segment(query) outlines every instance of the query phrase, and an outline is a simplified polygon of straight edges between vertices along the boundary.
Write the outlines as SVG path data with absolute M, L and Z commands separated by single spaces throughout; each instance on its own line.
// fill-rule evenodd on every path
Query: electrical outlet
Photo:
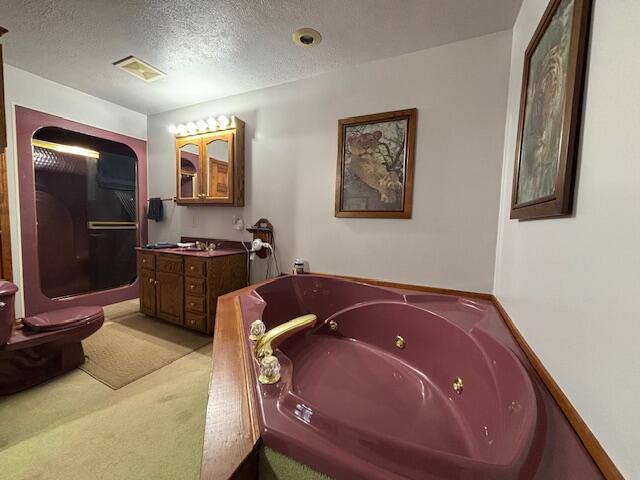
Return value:
M 238 231 L 242 231 L 244 228 L 244 221 L 242 217 L 240 216 L 234 215 L 232 221 L 233 228 Z

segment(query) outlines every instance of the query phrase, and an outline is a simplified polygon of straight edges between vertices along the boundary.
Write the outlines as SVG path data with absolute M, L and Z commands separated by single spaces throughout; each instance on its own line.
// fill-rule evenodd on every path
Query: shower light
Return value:
M 177 126 L 178 132 L 178 133 L 183 136 L 187 134 L 188 130 L 186 125 L 182 124 L 181 124 Z
M 77 146 L 66 145 L 57 143 L 34 139 L 32 139 L 32 146 L 56 151 L 61 153 L 65 153 L 98 159 L 100 155 L 98 151 L 93 150 Z
M 208 128 L 208 123 L 202 120 L 198 120 L 196 123 L 199 131 L 202 132 L 206 132 Z
M 189 133 L 196 133 L 197 131 L 197 125 L 193 122 L 189 122 L 186 126 Z
M 168 128 L 169 132 L 174 135 L 178 133 L 179 130 L 178 129 L 175 125 L 170 125 Z

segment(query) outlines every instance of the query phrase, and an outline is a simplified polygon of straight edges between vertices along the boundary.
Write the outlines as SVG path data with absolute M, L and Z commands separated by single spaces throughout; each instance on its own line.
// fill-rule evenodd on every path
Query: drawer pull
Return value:
M 190 271 L 191 271 L 195 270 L 195 266 L 191 265 L 190 267 Z
M 154 283 L 154 279 L 153 278 L 149 278 L 149 283 L 152 284 Z
M 195 325 L 195 321 L 194 320 L 190 320 L 189 322 L 191 325 Z
M 194 306 L 195 308 L 195 303 L 194 302 L 190 302 L 189 306 L 193 308 Z
M 190 290 L 194 290 L 196 286 L 192 284 L 191 286 L 190 284 Z

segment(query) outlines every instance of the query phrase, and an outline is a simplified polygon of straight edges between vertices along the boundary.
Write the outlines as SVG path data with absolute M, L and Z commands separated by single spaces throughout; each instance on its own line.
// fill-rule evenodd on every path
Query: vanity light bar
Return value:
M 168 128 L 169 132 L 177 136 L 186 136 L 226 129 L 235 127 L 235 117 L 233 116 L 220 115 L 216 118 L 210 117 L 206 120 L 202 120 L 192 121 L 185 124 L 171 125 Z
M 87 157 L 98 159 L 101 155 L 97 151 L 81 147 L 61 144 L 36 139 L 32 139 L 32 146 L 37 147 L 53 150 L 58 152 L 65 153 Z

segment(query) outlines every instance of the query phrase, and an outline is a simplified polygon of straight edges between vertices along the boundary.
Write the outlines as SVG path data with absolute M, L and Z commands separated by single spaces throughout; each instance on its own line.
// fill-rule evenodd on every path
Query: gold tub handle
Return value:
M 317 316 L 313 314 L 307 314 L 293 319 L 277 326 L 266 332 L 258 341 L 254 350 L 257 358 L 260 359 L 268 355 L 272 355 L 274 350 L 285 340 L 291 336 L 305 329 L 313 327 L 317 321 Z

